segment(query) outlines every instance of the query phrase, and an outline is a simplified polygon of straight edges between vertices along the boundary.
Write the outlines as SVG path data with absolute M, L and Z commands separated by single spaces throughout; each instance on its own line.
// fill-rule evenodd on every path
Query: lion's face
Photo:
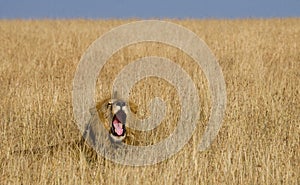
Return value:
M 122 100 L 118 99 L 107 99 L 105 100 L 97 103 L 96 107 L 96 111 L 97 111 L 101 122 L 108 131 L 109 129 L 109 134 L 111 138 L 115 141 L 119 142 L 124 140 L 127 134 L 126 130 L 126 126 L 127 122 L 129 122 L 131 117 L 130 115 L 131 113 L 136 114 L 137 108 L 136 104 L 131 103 L 129 108 L 128 103 Z M 91 126 L 95 133 L 100 129 L 99 124 L 100 123 L 92 123 Z

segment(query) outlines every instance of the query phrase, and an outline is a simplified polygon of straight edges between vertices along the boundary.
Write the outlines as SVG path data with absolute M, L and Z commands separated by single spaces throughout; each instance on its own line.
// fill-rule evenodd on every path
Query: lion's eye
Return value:
M 108 102 L 107 104 L 107 108 L 111 107 L 112 106 L 112 102 Z

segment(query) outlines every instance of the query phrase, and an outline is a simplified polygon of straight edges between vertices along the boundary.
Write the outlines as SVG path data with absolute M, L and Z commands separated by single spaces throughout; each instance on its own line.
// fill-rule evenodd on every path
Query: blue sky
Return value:
M 20 0 L 0 0 L 0 18 L 23 18 L 27 19 L 44 18 L 119 18 L 142 18 L 146 19 L 151 18 L 254 18 L 289 17 L 300 17 L 300 0 L 204 0 L 180 0 L 182 1 L 174 0 L 97 0 Z

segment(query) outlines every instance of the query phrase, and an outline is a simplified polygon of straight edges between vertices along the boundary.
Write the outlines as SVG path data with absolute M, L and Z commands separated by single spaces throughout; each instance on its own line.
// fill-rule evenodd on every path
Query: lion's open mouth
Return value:
M 113 122 L 112 122 L 114 129 L 115 133 L 120 136 L 122 135 L 124 131 L 122 122 L 118 119 L 116 115 L 113 117 Z
M 112 129 L 114 133 L 114 135 L 118 136 L 122 136 L 124 135 L 126 131 L 125 130 L 126 119 L 127 115 L 126 114 L 123 110 L 119 110 L 113 117 L 112 122 L 112 127 L 113 127 Z

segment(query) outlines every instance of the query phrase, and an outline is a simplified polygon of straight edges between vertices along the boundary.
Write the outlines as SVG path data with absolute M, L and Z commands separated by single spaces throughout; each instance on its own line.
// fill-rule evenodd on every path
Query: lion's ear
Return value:
M 95 115 L 97 112 L 97 108 L 95 107 L 93 107 L 89 109 L 89 111 L 91 115 Z
M 138 105 L 130 101 L 129 102 L 128 104 L 130 109 L 133 114 L 137 114 L 138 109 Z

